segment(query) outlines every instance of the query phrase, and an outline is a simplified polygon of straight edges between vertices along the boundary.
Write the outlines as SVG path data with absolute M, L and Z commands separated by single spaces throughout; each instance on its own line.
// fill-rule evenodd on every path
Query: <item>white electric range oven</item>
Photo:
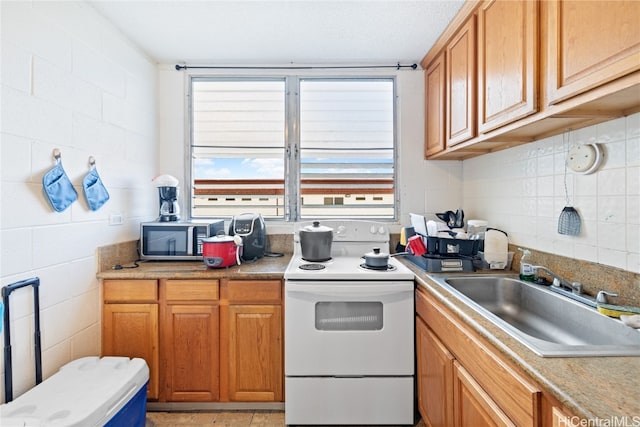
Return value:
M 414 424 L 414 275 L 409 269 L 392 257 L 385 269 L 367 269 L 362 255 L 380 246 L 385 253 L 389 246 L 389 233 L 387 225 L 372 221 L 328 220 L 320 222 L 334 229 L 331 259 L 325 262 L 308 262 L 302 258 L 298 230 L 311 223 L 297 223 L 294 232 L 294 253 L 285 275 L 285 424 L 398 424 Z

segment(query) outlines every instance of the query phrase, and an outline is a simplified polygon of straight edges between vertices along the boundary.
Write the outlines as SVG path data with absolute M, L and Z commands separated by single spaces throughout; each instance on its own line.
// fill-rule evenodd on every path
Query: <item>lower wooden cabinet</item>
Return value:
M 165 400 L 170 401 L 206 402 L 219 400 L 219 307 L 215 305 L 196 305 L 168 304 L 165 308 L 165 313 L 162 321 L 163 329 L 162 337 L 163 347 L 162 355 L 164 361 L 163 368 Z
M 223 308 L 222 349 L 223 356 L 222 375 L 225 393 L 224 399 L 229 401 L 276 402 L 283 401 L 283 328 L 282 305 L 282 282 L 278 280 L 255 281 L 251 280 L 223 280 L 221 286 L 221 296 L 225 304 Z
M 161 323 L 161 354 L 163 370 L 164 400 L 173 401 L 207 402 L 219 400 L 219 310 L 219 280 L 163 280 L 161 284 L 161 298 L 164 302 Z
M 268 401 L 273 402 L 282 400 L 283 377 L 282 366 L 282 307 L 274 305 L 230 305 L 229 310 L 229 373 L 229 400 L 234 401 Z
M 516 426 L 501 409 L 497 403 L 490 397 L 469 373 L 455 360 L 453 374 L 454 384 L 454 391 L 453 395 L 455 420 L 454 426 L 459 427 L 465 426 L 484 427 L 506 426 L 511 427 Z
M 418 398 L 419 410 L 427 427 L 447 427 L 453 425 L 453 369 L 455 358 L 426 325 L 422 319 L 416 316 L 416 335 L 418 390 Z
M 542 391 L 485 344 L 472 330 L 465 326 L 450 312 L 425 291 L 418 289 L 416 293 L 416 318 L 419 410 L 427 426 L 454 426 L 458 427 L 505 426 L 536 427 L 541 426 Z
M 163 402 L 283 402 L 283 351 L 282 282 L 278 280 L 190 280 L 103 280 L 102 352 L 104 356 L 144 357 L 150 369 L 148 399 Z
M 102 356 L 121 356 L 141 358 L 145 360 L 149 367 L 149 382 L 147 394 L 148 398 L 154 400 L 159 398 L 159 324 L 157 280 L 139 280 L 135 281 L 119 280 L 104 281 L 103 288 L 102 341 Z

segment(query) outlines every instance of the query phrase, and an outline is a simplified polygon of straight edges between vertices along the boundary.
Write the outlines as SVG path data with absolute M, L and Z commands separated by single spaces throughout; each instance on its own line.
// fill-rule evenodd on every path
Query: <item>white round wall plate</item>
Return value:
M 573 172 L 584 174 L 589 174 L 595 172 L 602 162 L 603 156 L 602 148 L 597 143 L 591 143 L 587 144 L 581 144 L 571 147 L 568 153 L 567 160 L 567 165 Z

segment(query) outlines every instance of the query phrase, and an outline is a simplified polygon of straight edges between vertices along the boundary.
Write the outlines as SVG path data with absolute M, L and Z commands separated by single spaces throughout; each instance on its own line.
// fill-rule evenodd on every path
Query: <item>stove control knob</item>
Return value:
M 379 233 L 381 234 L 385 234 L 386 231 L 384 226 L 380 226 L 378 230 Z
M 370 233 L 373 234 L 377 233 L 376 232 L 376 227 L 375 225 L 371 225 L 370 229 Z
M 346 227 L 342 225 L 338 226 L 336 233 L 338 235 L 344 234 Z

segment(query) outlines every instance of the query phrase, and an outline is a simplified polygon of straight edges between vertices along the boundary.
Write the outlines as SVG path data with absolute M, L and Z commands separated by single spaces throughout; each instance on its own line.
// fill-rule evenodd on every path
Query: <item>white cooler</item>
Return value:
M 70 426 L 86 427 L 91 426 L 130 427 L 144 427 L 146 414 L 146 392 L 149 375 L 149 370 L 145 360 L 138 358 L 131 359 L 124 357 L 85 357 L 73 361 L 63 366 L 57 373 L 11 402 L 0 406 L 0 423 L 1 427 Z

